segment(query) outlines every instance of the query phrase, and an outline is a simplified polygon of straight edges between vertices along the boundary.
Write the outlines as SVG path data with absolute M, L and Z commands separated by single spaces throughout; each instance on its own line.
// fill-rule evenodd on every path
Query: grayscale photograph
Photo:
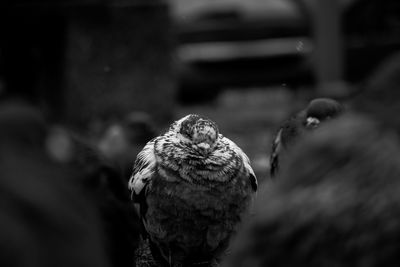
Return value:
M 0 2 L 0 266 L 9 267 L 399 267 L 400 260 L 400 0 L 5 0 Z

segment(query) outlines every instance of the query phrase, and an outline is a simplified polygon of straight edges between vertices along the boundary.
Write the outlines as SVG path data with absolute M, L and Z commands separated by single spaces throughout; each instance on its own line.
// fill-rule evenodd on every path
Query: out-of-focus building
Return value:
M 200 1 L 192 0 L 173 0 L 172 9 L 178 29 L 178 37 L 179 43 L 177 53 L 181 63 L 179 70 L 179 85 L 181 94 L 185 99 L 197 94 L 209 97 L 218 93 L 221 88 L 281 85 L 292 88 L 312 88 L 333 80 L 346 83 L 357 83 L 365 79 L 383 58 L 400 49 L 400 2 L 396 0 L 381 1 L 377 0 L 343 0 L 339 1 L 297 0 L 251 0 L 247 1 L 231 0 Z
M 161 121 L 169 119 L 173 106 L 175 88 L 172 61 L 173 37 L 171 27 L 168 3 L 162 0 L 135 0 L 131 1 L 115 0 L 87 0 L 81 1 L 69 0 L 49 1 L 44 0 L 26 1 L 20 0 L 1 4 L 0 76 L 3 81 L 3 96 L 18 95 L 40 106 L 51 119 L 63 121 L 74 125 L 86 127 L 91 120 L 98 118 L 118 117 L 131 111 L 138 110 L 148 112 Z

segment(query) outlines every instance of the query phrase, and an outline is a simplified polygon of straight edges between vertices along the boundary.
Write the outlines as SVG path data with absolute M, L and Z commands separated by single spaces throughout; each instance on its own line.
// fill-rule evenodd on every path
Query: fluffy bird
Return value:
M 335 100 L 328 98 L 318 98 L 312 100 L 304 110 L 302 110 L 284 122 L 277 132 L 273 139 L 272 150 L 270 157 L 270 176 L 274 178 L 279 170 L 279 157 L 283 150 L 287 150 L 297 139 L 300 136 L 305 132 L 317 128 L 323 122 L 336 117 L 343 112 L 343 106 Z
M 137 156 L 129 183 L 133 199 L 139 204 L 142 222 L 149 241 L 153 256 L 166 266 L 214 266 L 220 259 L 227 247 L 231 236 L 235 233 L 241 221 L 248 211 L 254 195 L 257 189 L 257 181 L 256 176 L 245 153 L 233 142 L 219 133 L 217 125 L 206 117 L 190 114 L 171 124 L 169 130 L 164 134 L 149 141 Z

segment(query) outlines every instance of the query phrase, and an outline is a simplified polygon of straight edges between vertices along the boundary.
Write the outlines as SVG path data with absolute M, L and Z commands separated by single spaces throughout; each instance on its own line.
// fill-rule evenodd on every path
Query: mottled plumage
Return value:
M 188 266 L 195 264 L 215 262 L 227 247 L 231 236 L 235 232 L 242 218 L 247 212 L 254 193 L 257 188 L 257 180 L 247 157 L 239 147 L 231 141 L 220 134 L 217 125 L 210 120 L 196 115 L 188 115 L 172 124 L 166 133 L 150 141 L 137 156 L 129 186 L 132 191 L 133 199 L 140 204 L 140 211 L 144 227 L 149 239 L 155 257 L 160 256 L 166 265 L 173 266 Z
M 273 140 L 272 146 L 272 150 L 270 158 L 270 171 L 271 177 L 275 177 L 279 169 L 279 158 L 281 151 L 286 149 L 295 142 L 297 138 L 303 134 L 303 132 L 316 128 L 320 125 L 320 123 L 335 117 L 342 113 L 343 109 L 343 106 L 335 100 L 327 98 L 318 98 L 311 101 L 307 107 L 296 114 L 283 123 L 283 124 L 279 129 Z

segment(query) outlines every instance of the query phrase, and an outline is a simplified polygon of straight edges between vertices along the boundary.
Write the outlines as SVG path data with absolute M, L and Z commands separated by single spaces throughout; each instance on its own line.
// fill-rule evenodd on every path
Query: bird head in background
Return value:
M 343 106 L 335 100 L 327 98 L 318 98 L 311 101 L 306 109 L 305 127 L 308 129 L 312 129 L 318 127 L 321 122 L 324 121 L 329 120 L 337 116 L 343 112 Z
M 292 146 L 295 144 L 299 137 L 305 134 L 305 132 L 311 131 L 317 128 L 323 123 L 339 116 L 344 112 L 344 108 L 338 101 L 328 98 L 317 98 L 310 101 L 307 107 L 296 114 L 284 122 L 282 126 L 281 126 L 273 139 L 271 155 L 270 156 L 270 170 L 271 178 L 277 174 L 280 165 L 279 158 L 282 154 L 282 151 L 288 150 Z
M 189 147 L 196 153 L 205 156 L 209 154 L 214 149 L 218 139 L 219 133 L 218 127 L 214 122 L 207 118 L 194 114 L 190 114 L 172 124 L 170 131 L 176 134 L 176 136 L 180 143 Z

